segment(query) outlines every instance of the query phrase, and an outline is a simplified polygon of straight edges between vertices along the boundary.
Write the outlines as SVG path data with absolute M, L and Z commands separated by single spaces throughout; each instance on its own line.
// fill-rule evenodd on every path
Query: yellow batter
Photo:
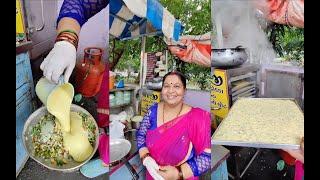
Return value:
M 62 131 L 66 132 L 70 132 L 70 109 L 73 97 L 73 88 L 71 84 L 69 83 L 65 83 L 55 88 L 50 94 L 47 99 L 47 110 L 58 119 L 62 129 Z
M 72 156 L 75 161 L 80 162 L 81 162 L 87 159 L 91 155 L 93 151 L 93 147 L 91 145 L 88 140 L 88 132 L 83 129 L 82 122 L 82 118 L 79 114 L 75 112 L 71 112 L 71 129 L 70 133 L 63 132 L 63 141 L 64 147 L 68 150 L 70 155 Z
M 62 130 L 63 134 L 63 144 L 66 149 L 76 162 L 81 162 L 87 159 L 93 152 L 93 148 L 90 143 L 88 139 L 88 132 L 83 129 L 82 124 L 82 117 L 78 113 L 74 112 L 70 112 L 70 109 L 73 97 L 73 87 L 70 83 L 66 83 L 57 87 L 52 91 L 48 97 L 47 102 L 47 108 L 49 112 L 57 118 Z

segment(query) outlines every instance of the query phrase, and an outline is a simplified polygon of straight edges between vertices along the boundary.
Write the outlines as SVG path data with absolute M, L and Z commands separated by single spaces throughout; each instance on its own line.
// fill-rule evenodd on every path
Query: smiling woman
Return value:
M 144 117 L 137 133 L 137 144 L 142 161 L 147 170 L 146 179 L 196 179 L 210 168 L 211 160 L 210 125 L 210 113 L 199 108 L 192 107 L 184 103 L 184 96 L 186 92 L 186 79 L 184 75 L 176 70 L 165 75 L 163 79 L 163 84 L 161 92 L 162 102 L 153 104 Z

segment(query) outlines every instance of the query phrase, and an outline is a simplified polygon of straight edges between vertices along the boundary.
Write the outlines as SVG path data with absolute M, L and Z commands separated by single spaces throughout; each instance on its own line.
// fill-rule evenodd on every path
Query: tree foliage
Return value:
M 211 21 L 210 0 L 160 0 L 160 2 L 169 12 L 173 14 L 176 19 L 180 20 L 184 28 L 182 35 L 199 35 L 204 34 L 210 31 L 212 26 Z M 132 71 L 139 72 L 141 46 L 142 42 L 141 39 L 136 39 L 134 40 L 129 40 L 123 41 L 115 40 L 117 41 L 110 40 L 109 44 L 110 50 L 116 52 L 110 52 L 109 60 L 112 65 L 112 63 L 116 64 L 113 69 L 117 69 L 122 70 L 131 69 Z M 205 68 L 195 64 L 191 64 L 182 62 L 176 59 L 176 58 L 169 54 L 169 69 L 172 69 L 172 64 L 178 63 L 181 71 L 186 74 L 188 79 L 197 81 L 201 88 L 203 89 L 208 86 L 203 80 L 204 77 L 210 77 L 210 68 Z M 156 36 L 152 37 L 147 37 L 146 44 L 146 52 L 156 52 L 165 50 L 168 48 L 164 42 L 162 37 Z M 117 63 L 117 53 L 121 52 L 123 49 L 124 51 L 119 61 Z
M 283 58 L 287 61 L 289 61 L 301 66 L 305 65 L 304 64 L 304 29 L 302 28 L 290 27 L 286 25 L 278 24 L 272 24 L 266 31 L 266 32 L 270 41 L 272 44 L 274 49 L 278 55 L 278 56 Z
M 212 30 L 211 17 L 211 13 L 210 0 L 161 0 L 161 2 L 175 17 L 181 21 L 184 28 L 183 35 L 199 35 L 204 34 Z M 210 81 L 206 81 L 210 78 L 211 69 L 207 67 L 202 67 L 198 65 L 177 60 L 173 57 L 171 57 L 171 61 L 177 61 L 178 67 L 180 71 L 186 75 L 189 81 L 195 81 L 199 85 L 200 89 L 208 89 L 210 85 Z
M 183 26 L 184 26 L 184 30 L 183 34 L 186 35 L 200 35 L 208 32 L 211 31 L 211 15 L 210 0 L 160 0 L 160 1 L 164 7 L 168 9 L 175 17 L 181 21 Z

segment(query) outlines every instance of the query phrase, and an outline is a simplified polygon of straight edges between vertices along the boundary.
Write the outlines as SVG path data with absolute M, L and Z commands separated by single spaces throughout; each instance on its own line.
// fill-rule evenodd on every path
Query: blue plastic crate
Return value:
M 35 97 L 33 80 L 31 67 L 30 62 L 29 55 L 26 51 L 26 53 L 22 53 L 16 56 L 16 177 L 23 167 L 28 158 L 27 153 L 23 146 L 22 137 L 22 133 L 25 122 L 29 116 L 35 109 L 33 102 L 33 98 Z
M 25 84 L 29 84 L 31 89 L 30 89 L 32 93 L 32 97 L 34 97 L 34 93 L 33 80 L 31 67 L 30 63 L 29 54 L 27 53 L 22 53 L 18 55 L 16 55 L 16 90 L 23 86 Z
M 28 155 L 23 145 L 22 137 L 22 133 L 24 125 L 25 122 L 29 115 L 33 112 L 33 108 L 31 96 L 31 93 L 26 93 L 19 99 L 19 103 L 16 107 L 16 174 L 18 174 L 23 167 L 25 163 L 28 158 Z

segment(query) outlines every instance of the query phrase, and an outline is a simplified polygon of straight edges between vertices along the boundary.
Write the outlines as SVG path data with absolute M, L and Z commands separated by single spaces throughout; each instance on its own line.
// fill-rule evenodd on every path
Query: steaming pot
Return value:
M 237 48 L 228 48 L 216 49 L 212 49 L 212 53 L 211 64 L 212 67 L 229 67 L 242 65 L 243 63 L 247 61 L 248 57 L 246 50 L 247 49 L 240 46 L 235 47 Z

